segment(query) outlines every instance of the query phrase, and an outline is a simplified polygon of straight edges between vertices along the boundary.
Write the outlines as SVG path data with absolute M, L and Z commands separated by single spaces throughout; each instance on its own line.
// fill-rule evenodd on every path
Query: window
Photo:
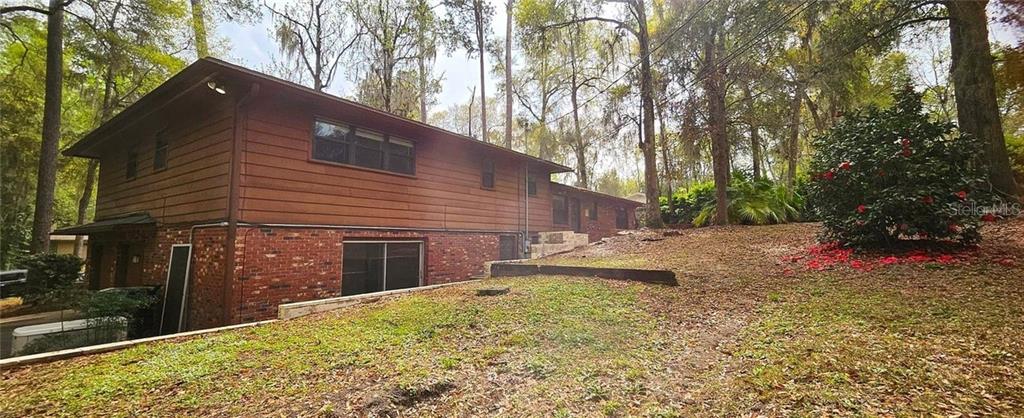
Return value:
M 624 208 L 620 207 L 616 209 L 616 229 L 629 229 L 628 215 L 628 211 Z
M 598 207 L 596 199 L 595 201 L 593 201 L 591 206 L 588 210 L 588 216 L 590 220 L 597 220 L 597 213 Z
M 153 167 L 154 171 L 159 171 L 165 169 L 167 165 L 168 153 L 168 144 L 162 133 L 157 135 L 153 163 Z
M 414 174 L 414 144 L 410 141 L 393 137 L 388 137 L 386 161 L 387 159 L 387 170 L 405 174 Z
M 379 134 L 361 129 L 357 129 L 353 142 L 354 148 L 352 164 L 363 167 L 378 169 L 383 169 L 383 152 L 384 136 Z
M 492 189 L 494 188 L 495 180 L 495 168 L 493 160 L 485 159 L 482 164 L 482 188 Z
M 553 223 L 563 225 L 568 223 L 568 207 L 566 197 L 561 195 L 554 195 L 552 198 L 552 209 Z
M 357 242 L 344 242 L 342 266 L 342 296 L 416 287 L 420 286 L 422 266 L 421 242 Z
M 415 147 L 412 141 L 378 133 L 373 131 L 322 121 L 316 121 L 313 129 L 312 158 L 316 160 L 339 163 L 412 175 L 415 171 Z
M 129 153 L 126 163 L 126 166 L 125 170 L 126 174 L 126 179 L 132 179 L 136 178 L 137 174 L 138 164 L 137 151 L 133 151 Z
M 532 176 L 528 176 L 527 183 L 528 195 L 531 196 L 536 196 L 537 194 L 537 186 L 536 179 L 531 175 Z

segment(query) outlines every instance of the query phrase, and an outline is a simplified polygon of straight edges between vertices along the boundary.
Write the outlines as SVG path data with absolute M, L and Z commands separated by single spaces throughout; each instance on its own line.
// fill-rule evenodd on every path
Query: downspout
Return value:
M 259 92 L 261 86 L 257 83 L 252 83 L 248 92 L 236 101 L 234 112 L 232 147 L 229 175 L 228 217 L 226 238 L 224 248 L 225 253 L 223 295 L 223 322 L 226 326 L 232 322 L 231 310 L 234 305 L 233 300 L 234 271 L 236 263 L 235 256 L 239 206 L 239 194 L 241 170 L 241 161 L 247 126 L 247 109 L 243 109 Z
M 525 206 L 525 213 L 524 234 L 523 241 L 524 249 L 523 253 L 525 258 L 530 258 L 530 246 L 531 240 L 529 232 L 529 196 L 529 162 L 526 162 L 525 176 L 524 180 L 525 186 L 525 192 L 524 196 Z

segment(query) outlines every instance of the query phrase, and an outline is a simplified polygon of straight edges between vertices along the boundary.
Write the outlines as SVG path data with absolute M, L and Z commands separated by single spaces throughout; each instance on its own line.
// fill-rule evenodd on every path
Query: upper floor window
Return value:
M 126 179 L 133 179 L 137 177 L 138 161 L 138 156 L 136 151 L 131 151 L 128 155 L 125 167 Z
M 339 163 L 406 174 L 415 174 L 415 147 L 412 141 L 386 135 L 360 128 L 317 120 L 314 125 L 312 158 L 316 160 Z
M 591 206 L 588 210 L 588 216 L 590 220 L 597 220 L 597 215 L 598 205 L 596 200 L 592 202 Z
M 495 185 L 495 166 L 493 160 L 487 159 L 482 162 L 482 187 L 490 189 L 493 189 Z
M 531 196 L 536 196 L 537 194 L 537 186 L 536 179 L 531 175 L 529 175 L 527 181 L 527 187 L 528 195 Z
M 568 224 L 568 206 L 566 197 L 562 195 L 552 195 L 552 215 L 553 223 L 558 224 Z
M 168 145 L 163 133 L 157 135 L 155 148 L 153 162 L 153 167 L 154 171 L 159 171 L 165 169 L 167 165 L 168 153 Z

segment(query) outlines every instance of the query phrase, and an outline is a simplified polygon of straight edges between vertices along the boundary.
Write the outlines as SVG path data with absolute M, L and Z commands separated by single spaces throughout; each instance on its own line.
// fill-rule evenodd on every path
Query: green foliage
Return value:
M 53 296 L 72 288 L 79 277 L 83 262 L 78 256 L 66 254 L 39 253 L 22 257 L 16 263 L 17 268 L 28 270 L 26 283 L 20 287 L 19 295 L 29 303 L 34 303 L 46 299 L 64 299 Z
M 1018 185 L 1024 185 L 1024 135 L 1019 136 L 1008 136 L 1006 140 L 1011 166 L 1015 174 Z
M 811 163 L 815 179 L 810 187 L 810 196 L 824 225 L 824 238 L 857 247 L 891 245 L 902 239 L 946 239 L 968 244 L 979 241 L 979 211 L 994 201 L 986 186 L 983 142 L 970 136 L 956 134 L 952 124 L 932 122 L 922 111 L 921 96 L 908 88 L 898 93 L 895 106 L 885 110 L 872 108 L 865 113 L 850 115 L 826 134 L 815 139 L 816 152 Z
M 734 173 L 728 192 L 730 201 L 729 216 L 731 223 L 757 225 L 776 224 L 799 220 L 803 201 L 801 195 L 791 191 L 783 185 L 766 179 L 752 180 L 741 173 Z M 700 183 L 674 196 L 676 207 L 675 213 L 668 213 L 667 199 L 661 198 L 663 219 L 668 223 L 690 223 L 696 226 L 707 226 L 713 219 L 716 212 L 713 181 Z

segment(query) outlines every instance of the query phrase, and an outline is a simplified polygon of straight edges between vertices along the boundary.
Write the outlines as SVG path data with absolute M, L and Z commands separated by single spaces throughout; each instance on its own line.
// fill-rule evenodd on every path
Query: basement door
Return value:
M 421 286 L 423 279 L 423 249 L 422 242 L 416 241 L 345 241 L 343 245 L 342 276 L 342 296 L 346 296 Z

